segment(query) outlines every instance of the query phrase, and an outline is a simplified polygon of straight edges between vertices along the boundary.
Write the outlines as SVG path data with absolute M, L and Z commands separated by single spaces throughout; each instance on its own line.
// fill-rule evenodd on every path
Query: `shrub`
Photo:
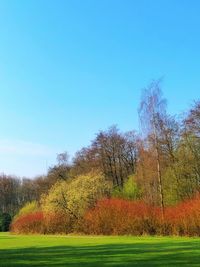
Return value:
M 167 208 L 165 214 L 166 222 L 168 226 L 170 233 L 176 235 L 182 235 L 195 236 L 195 235 L 199 236 L 200 234 L 200 195 L 197 195 L 195 198 L 188 200 L 185 201 L 172 207 Z
M 27 202 L 19 211 L 16 215 L 14 219 L 15 219 L 24 215 L 36 212 L 36 211 L 40 211 L 39 205 L 37 201 L 33 201 L 31 202 Z
M 43 213 L 38 211 L 38 212 L 29 213 L 16 218 L 12 224 L 11 227 L 11 231 L 17 233 L 26 233 L 24 234 L 31 233 L 41 233 L 39 234 L 45 233 L 45 231 L 44 218 Z
M 81 232 L 87 234 L 123 235 L 141 235 L 148 234 L 152 235 L 156 234 L 171 235 L 177 235 L 200 236 L 200 195 L 198 195 L 193 199 L 187 200 L 175 206 L 167 207 L 165 211 L 164 221 L 162 220 L 160 208 L 149 205 L 141 201 L 134 201 L 114 198 L 108 199 L 100 199 L 95 206 L 91 208 L 82 216 L 75 218 L 68 213 L 61 210 L 47 212 L 35 211 L 27 213 L 20 213 L 14 220 L 11 226 L 11 230 L 16 233 L 60 233 Z M 7 228 L 2 228 L 3 223 L 2 217 L 0 217 L 0 226 L 3 231 L 9 228 L 7 223 Z M 4 222 L 8 222 L 8 220 L 4 220 Z M 4 218 L 8 218 L 5 215 Z
M 92 234 L 121 235 L 130 234 L 134 235 L 151 234 L 155 234 L 159 231 L 160 227 L 160 210 L 157 208 L 148 205 L 143 202 L 139 201 L 131 201 L 119 199 L 105 199 L 99 201 L 95 207 L 87 212 L 84 218 L 84 227 L 83 231 L 88 234 Z
M 74 222 L 72 217 L 65 213 L 61 212 L 54 212 L 56 213 L 50 212 L 52 213 L 44 214 L 44 223 L 45 225 L 46 233 L 50 234 L 51 233 L 68 233 L 72 232 Z

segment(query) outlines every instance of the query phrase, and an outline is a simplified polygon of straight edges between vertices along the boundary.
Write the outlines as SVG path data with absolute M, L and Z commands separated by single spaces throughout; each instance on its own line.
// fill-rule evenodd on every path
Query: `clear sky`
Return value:
M 164 95 L 168 100 L 169 112 L 173 114 L 180 113 L 191 105 L 193 99 L 199 99 L 200 92 L 200 0 L 79 0 L 41 0 L 0 0 L 0 172 L 25 176 L 32 176 L 46 172 L 47 167 L 55 162 L 56 153 L 67 151 L 72 155 L 83 146 L 87 146 L 99 129 L 106 129 L 109 125 L 117 124 L 122 131 L 138 128 L 137 110 L 142 89 L 153 79 L 164 77 L 163 86 Z

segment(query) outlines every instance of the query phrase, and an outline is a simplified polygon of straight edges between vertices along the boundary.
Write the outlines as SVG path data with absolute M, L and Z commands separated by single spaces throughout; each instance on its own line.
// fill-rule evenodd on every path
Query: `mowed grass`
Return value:
M 8 233 L 0 233 L 0 267 L 46 266 L 69 266 L 73 267 L 92 266 L 92 267 L 99 266 L 200 266 L 200 238 L 160 237 L 119 237 L 67 236 L 23 235 L 12 235 Z

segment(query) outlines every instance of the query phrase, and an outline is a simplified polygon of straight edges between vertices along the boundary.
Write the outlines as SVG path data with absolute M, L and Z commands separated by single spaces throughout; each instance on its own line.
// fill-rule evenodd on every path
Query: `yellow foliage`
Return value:
M 81 175 L 73 179 L 69 182 L 64 181 L 56 183 L 51 189 L 47 195 L 43 197 L 42 201 L 42 205 L 43 211 L 48 213 L 53 212 L 65 211 L 67 213 L 76 217 L 80 217 L 85 211 L 87 209 L 93 206 L 97 200 L 109 194 L 111 189 L 111 184 L 107 181 L 106 181 L 104 176 L 100 173 L 90 173 L 87 175 Z
M 21 216 L 31 213 L 41 210 L 40 209 L 37 201 L 31 201 L 33 202 L 29 202 L 24 205 L 19 211 L 17 215 L 16 215 L 14 219 L 15 219 Z

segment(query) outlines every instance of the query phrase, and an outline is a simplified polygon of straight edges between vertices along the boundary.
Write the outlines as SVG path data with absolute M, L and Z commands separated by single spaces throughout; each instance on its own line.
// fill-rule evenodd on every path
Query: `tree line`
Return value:
M 188 111 L 183 115 L 178 117 L 170 115 L 167 111 L 167 101 L 163 96 L 159 81 L 153 81 L 148 87 L 143 90 L 138 112 L 140 123 L 140 132 L 134 131 L 122 132 L 114 125 L 104 131 L 99 131 L 89 146 L 83 148 L 75 154 L 73 161 L 69 162 L 67 152 L 57 155 L 57 164 L 49 169 L 47 175 L 38 177 L 32 180 L 27 178 L 21 179 L 15 177 L 0 175 L 0 210 L 2 214 L 8 213 L 12 217 L 27 203 L 36 201 L 46 209 L 52 210 L 61 207 L 69 212 L 73 218 L 81 216 L 82 212 L 91 207 L 103 196 L 109 198 L 115 197 L 123 199 L 138 200 L 151 205 L 160 207 L 163 221 L 166 208 L 194 197 L 200 189 L 200 101 L 195 101 Z

